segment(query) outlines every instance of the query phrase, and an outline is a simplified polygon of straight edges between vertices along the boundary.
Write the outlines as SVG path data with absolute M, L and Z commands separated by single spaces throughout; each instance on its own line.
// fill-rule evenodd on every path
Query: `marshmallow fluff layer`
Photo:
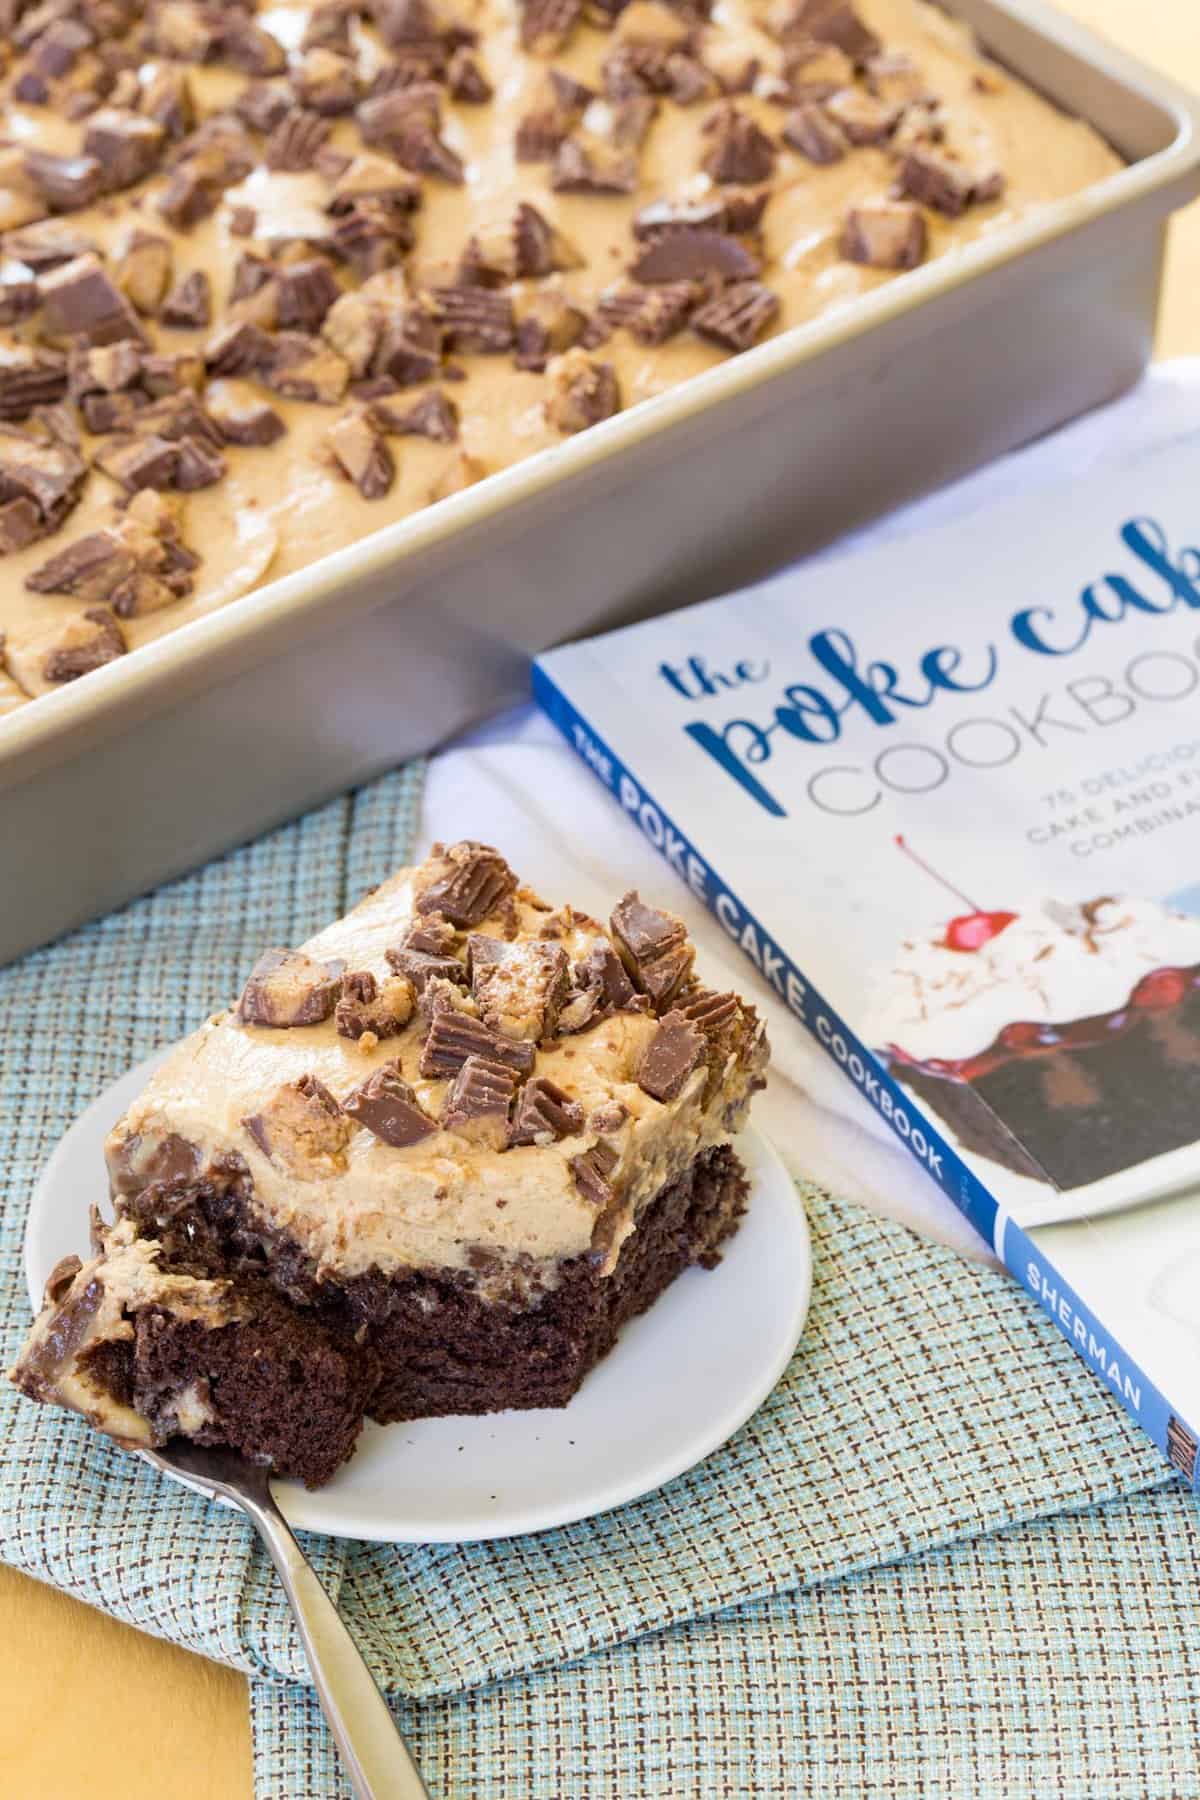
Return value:
M 555 909 L 516 883 L 478 924 L 450 933 L 435 911 L 432 924 L 453 942 L 447 956 L 476 970 L 471 986 L 432 979 L 418 995 L 396 971 L 396 948 L 430 921 L 421 898 L 472 846 L 457 846 L 418 868 L 397 873 L 346 916 L 302 946 L 300 1013 L 332 1006 L 319 971 L 327 969 L 343 1004 L 315 1023 L 254 1024 L 253 977 L 238 1008 L 217 1014 L 177 1049 L 110 1135 L 108 1157 L 117 1200 L 158 1178 L 202 1179 L 244 1167 L 254 1217 L 298 1247 L 319 1278 L 344 1280 L 376 1270 L 387 1276 L 422 1268 L 476 1271 L 478 1286 L 536 1265 L 538 1289 L 552 1287 L 560 1263 L 587 1254 L 608 1274 L 647 1203 L 701 1153 L 729 1141 L 762 1079 L 767 1047 L 753 1009 L 720 995 L 728 1022 L 701 1054 L 699 1036 L 662 1022 L 704 994 L 691 971 L 691 947 L 680 953 L 683 982 L 654 1000 L 625 981 L 626 1003 L 573 1030 L 595 992 L 581 972 L 597 952 L 613 954 L 614 936 L 598 922 L 568 907 Z M 455 1076 L 422 1074 L 431 1032 L 463 1020 L 477 1029 L 481 1011 L 495 1028 L 498 1054 L 524 1060 L 517 1095 L 496 1105 L 456 1103 Z M 418 1140 L 399 1144 L 380 1137 L 355 1111 L 355 1095 L 383 1071 L 403 1084 L 404 1137 L 417 1119 Z M 560 1123 L 515 1143 L 523 1095 L 548 1082 L 561 1099 Z M 375 1008 L 391 1004 L 408 1022 L 385 1037 L 359 1028 L 376 1010 L 348 1022 L 346 996 L 363 991 L 362 975 L 374 977 Z M 551 984 L 487 986 L 485 942 L 499 946 L 508 970 L 553 964 Z M 684 937 L 672 915 L 654 912 L 666 932 Z M 314 1111 L 303 1098 L 316 1082 L 323 1097 Z M 657 1073 L 665 1046 L 671 1066 L 664 1080 Z M 420 981 L 422 951 L 406 964 Z M 681 1063 L 672 1046 L 691 1044 Z
M 73 592 L 28 586 L 54 552 L 110 525 L 127 498 L 110 442 L 77 418 L 86 477 L 69 517 L 0 558 L 0 716 L 96 666 L 512 463 L 562 443 L 564 435 L 660 394 L 760 339 L 853 305 L 919 259 L 947 257 L 1098 182 L 1122 165 L 1097 134 L 982 57 L 963 28 L 921 0 L 855 0 L 855 6 L 722 0 L 711 8 L 635 4 L 589 7 L 551 47 L 531 48 L 515 0 L 464 0 L 437 29 L 465 34 L 490 98 L 439 91 L 441 139 L 461 165 L 462 181 L 405 166 L 420 199 L 410 218 L 414 243 L 388 275 L 382 306 L 391 315 L 462 278 L 464 258 L 499 256 L 485 282 L 511 299 L 518 322 L 545 299 L 566 304 L 543 367 L 519 366 L 511 347 L 482 354 L 468 333 L 449 334 L 422 386 L 401 389 L 406 402 L 446 383 L 437 431 L 385 437 L 382 460 L 373 434 L 340 420 L 365 402 L 354 332 L 331 333 L 348 360 L 336 402 L 308 403 L 253 368 L 232 378 L 242 406 L 265 399 L 282 429 L 274 442 L 215 442 L 225 473 L 212 480 L 212 449 L 190 462 L 171 533 L 197 561 L 188 582 L 135 603 L 102 633 L 79 619 L 104 582 Z M 257 165 L 221 191 L 211 211 L 178 228 L 158 207 L 179 142 L 150 177 L 61 216 L 115 271 L 132 227 L 166 242 L 173 280 L 207 278 L 211 324 L 191 327 L 160 304 L 139 317 L 153 351 L 199 358 L 196 394 L 208 406 L 214 382 L 230 385 L 211 340 L 233 317 L 278 324 L 258 289 L 247 292 L 246 257 L 267 265 L 315 254 L 344 293 L 362 286 L 362 271 L 329 251 L 334 160 L 365 151 L 359 111 L 328 113 L 325 161 L 294 169 Z M 731 224 L 733 284 L 756 288 L 730 338 L 691 326 L 700 288 L 727 278 L 708 270 L 689 299 L 686 280 L 659 288 L 653 325 L 637 331 L 603 312 L 611 295 L 628 289 L 647 241 L 633 226 L 646 206 L 694 207 L 765 192 L 767 204 L 750 232 Z M 76 157 L 89 125 L 69 104 L 74 73 L 55 77 L 47 105 L 15 96 L 33 51 L 14 53 L 0 113 L 0 223 L 4 280 L 45 279 L 19 261 L 19 236 L 47 207 L 23 166 L 26 150 Z M 217 49 L 205 61 L 171 56 L 171 44 L 187 41 L 187 4 L 132 6 L 131 59 L 118 91 L 135 114 L 165 65 L 183 71 L 199 125 L 233 109 L 256 77 Z M 550 72 L 593 93 L 568 116 L 580 142 L 633 160 L 625 192 L 581 188 L 516 151 L 520 121 L 546 110 Z M 395 5 L 365 3 L 347 9 L 353 79 L 362 98 L 406 49 Z M 279 46 L 283 67 L 269 78 L 296 109 L 314 65 L 304 45 L 318 8 L 284 2 L 260 8 L 253 22 Z M 903 204 L 915 217 L 851 224 L 855 208 L 893 207 L 904 142 L 947 149 L 960 182 Z M 504 245 L 519 206 L 532 205 L 561 240 L 547 274 L 513 276 Z M 632 126 L 607 66 L 618 48 L 649 69 L 655 57 L 683 56 L 673 76 L 626 77 L 648 107 L 633 148 L 613 147 Z M 712 174 L 713 111 L 730 105 L 770 143 L 732 148 L 727 171 Z M 65 345 L 37 309 L 0 328 L 0 355 L 29 344 Z M 831 40 L 852 11 L 886 60 L 846 58 Z M 678 303 L 680 325 L 666 336 L 662 310 Z M 370 154 L 388 163 L 392 147 L 375 143 Z
M 967 1058 L 987 1050 L 1006 1026 L 1020 1021 L 1052 1025 L 1115 1012 L 1126 1006 L 1140 980 L 1159 969 L 1187 969 L 1200 966 L 1200 920 L 1145 897 L 1103 898 L 1079 906 L 1042 898 L 1028 902 L 1008 925 L 974 951 L 949 948 L 944 924 L 925 937 L 906 939 L 891 967 L 877 979 L 868 1042 L 893 1047 L 918 1060 Z

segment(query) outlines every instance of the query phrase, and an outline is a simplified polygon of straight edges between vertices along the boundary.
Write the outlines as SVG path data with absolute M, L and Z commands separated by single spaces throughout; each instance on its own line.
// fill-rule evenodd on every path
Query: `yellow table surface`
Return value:
M 243 1800 L 253 1790 L 246 1694 L 242 1678 L 202 1658 L 151 1639 L 41 1585 L 0 1566 L 0 1795 L 9 1800 Z M 1058 0 L 1069 11 L 1178 80 L 1200 90 L 1200 6 L 1193 0 Z M 1158 349 L 1163 356 L 1200 352 L 1200 202 L 1174 221 Z

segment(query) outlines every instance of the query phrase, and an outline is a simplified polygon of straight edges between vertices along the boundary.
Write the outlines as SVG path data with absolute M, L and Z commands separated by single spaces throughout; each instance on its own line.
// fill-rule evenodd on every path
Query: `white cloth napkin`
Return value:
M 540 713 L 531 707 L 503 715 L 452 744 L 432 761 L 425 792 L 420 848 L 439 838 L 475 837 L 498 844 L 527 881 L 554 901 L 570 900 L 603 918 L 618 895 L 633 885 L 688 919 L 708 981 L 745 990 L 766 1015 L 774 1055 L 771 1080 L 755 1114 L 793 1171 L 980 1260 L 992 1260 L 984 1245 L 942 1192 L 890 1135 L 882 1121 L 772 994 L 754 970 Z M 1096 468 L 1126 461 L 1196 430 L 1200 422 L 1200 357 L 1157 365 L 1138 388 L 1118 401 L 921 502 L 909 506 L 821 553 L 822 560 L 963 516 L 1041 484 L 1067 478 L 1078 483 Z

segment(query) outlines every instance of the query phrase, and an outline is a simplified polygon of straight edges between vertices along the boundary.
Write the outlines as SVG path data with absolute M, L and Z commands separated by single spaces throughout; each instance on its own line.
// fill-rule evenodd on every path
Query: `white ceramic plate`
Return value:
M 278 1500 L 291 1525 L 339 1536 L 390 1542 L 462 1542 L 542 1531 L 614 1508 L 659 1487 L 717 1449 L 754 1413 L 780 1378 L 800 1338 L 808 1308 L 812 1273 L 806 1220 L 794 1184 L 773 1148 L 755 1131 L 746 1131 L 737 1146 L 753 1183 L 749 1211 L 715 1271 L 688 1270 L 648 1313 L 631 1323 L 567 1408 L 367 1426 L 354 1457 L 326 1488 L 314 1493 L 287 1481 L 274 1484 Z M 102 1139 L 164 1057 L 157 1056 L 114 1083 L 72 1125 L 49 1160 L 33 1196 L 25 1247 L 26 1278 L 35 1309 L 49 1271 L 64 1254 L 87 1254 L 89 1206 L 106 1200 Z

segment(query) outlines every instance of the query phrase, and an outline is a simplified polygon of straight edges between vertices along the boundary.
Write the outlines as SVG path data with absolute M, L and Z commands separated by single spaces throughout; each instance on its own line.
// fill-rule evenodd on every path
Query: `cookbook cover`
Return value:
M 793 570 L 741 593 L 545 654 L 535 668 L 535 693 L 574 747 L 786 1003 L 1194 1486 L 1200 1402 L 1200 436 L 1117 473 L 1043 492 L 939 529 Z

